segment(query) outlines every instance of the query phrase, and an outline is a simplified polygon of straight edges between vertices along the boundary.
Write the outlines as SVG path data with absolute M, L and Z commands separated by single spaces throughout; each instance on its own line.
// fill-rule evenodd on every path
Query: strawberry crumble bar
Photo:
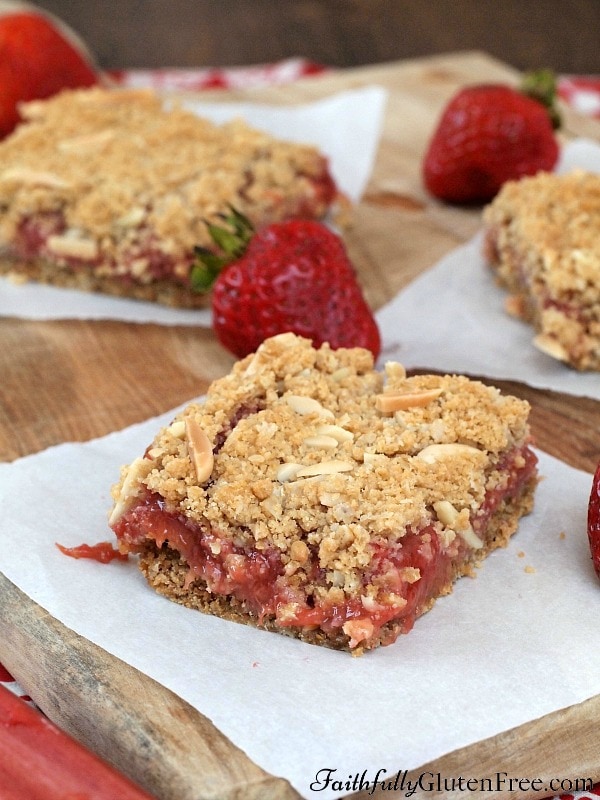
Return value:
M 536 331 L 534 344 L 546 354 L 579 370 L 600 370 L 600 176 L 579 171 L 562 176 L 543 172 L 533 177 L 507 183 L 484 212 L 486 231 L 485 254 L 500 284 L 511 292 L 506 305 L 507 311 L 533 324 Z
M 315 350 L 309 340 L 287 333 L 267 339 L 254 353 L 237 363 L 228 376 L 213 382 L 203 403 L 191 404 L 159 433 L 143 455 L 122 470 L 120 483 L 113 488 L 114 505 L 109 521 L 123 553 L 139 554 L 139 565 L 151 586 L 170 599 L 205 612 L 355 654 L 390 643 L 407 631 L 460 576 L 469 574 L 495 548 L 506 545 L 521 516 L 532 509 L 537 460 L 529 445 L 528 403 L 462 376 L 421 375 L 408 377 L 400 363 L 388 362 L 384 373 L 374 370 L 372 353 L 362 348 L 332 350 L 327 343 Z
M 236 120 L 219 127 L 177 106 L 167 111 L 161 98 L 151 91 L 93 88 L 63 92 L 51 99 L 24 104 L 22 112 L 27 121 L 0 144 L 0 273 L 83 290 L 98 291 L 183 307 L 207 306 L 207 292 L 194 286 L 192 268 L 195 247 L 214 247 L 206 224 L 217 222 L 233 208 L 247 216 L 256 227 L 292 217 L 322 218 L 337 195 L 325 158 L 313 147 L 279 141 Z

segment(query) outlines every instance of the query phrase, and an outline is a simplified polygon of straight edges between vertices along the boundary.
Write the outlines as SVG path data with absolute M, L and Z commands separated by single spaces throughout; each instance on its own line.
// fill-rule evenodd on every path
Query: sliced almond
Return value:
M 444 525 L 452 527 L 457 521 L 459 514 L 458 510 L 447 500 L 443 500 L 432 504 L 439 521 L 443 523 Z
M 244 372 L 245 375 L 253 375 L 257 373 L 263 360 L 260 351 L 256 351 L 247 366 Z
M 337 439 L 331 436 L 325 435 L 316 435 L 307 437 L 303 440 L 303 444 L 307 447 L 321 448 L 326 449 L 333 449 L 337 448 L 339 443 Z
M 542 352 L 557 360 L 564 362 L 568 362 L 569 358 L 569 354 L 563 346 L 552 337 L 545 334 L 540 334 L 534 337 L 533 342 L 534 346 Z
M 414 407 L 424 407 L 439 397 L 442 393 L 443 389 L 432 389 L 412 392 L 390 393 L 385 393 L 376 396 L 375 401 L 376 408 L 383 413 L 389 413 Z
M 298 471 L 303 468 L 303 465 L 296 463 L 289 462 L 281 465 L 277 472 L 276 478 L 279 482 L 284 483 L 289 481 L 295 479 Z
M 325 424 L 316 428 L 316 434 L 333 438 L 339 443 L 350 441 L 354 440 L 354 434 L 351 432 L 338 425 Z
M 472 446 L 458 443 L 441 443 L 427 446 L 415 455 L 416 458 L 425 462 L 431 464 L 444 459 L 459 456 L 465 454 L 481 454 L 482 451 Z
M 111 512 L 109 518 L 109 525 L 114 525 L 133 505 L 136 499 L 141 495 L 142 483 L 154 466 L 152 460 L 140 457 L 131 462 L 126 475 L 121 485 L 119 495 Z
M 464 526 L 464 522 L 462 526 L 455 526 L 461 513 L 448 501 L 444 500 L 434 503 L 433 507 L 440 522 L 452 529 L 454 533 L 459 535 L 468 546 L 474 549 L 479 549 L 483 547 L 483 542 L 474 531 L 471 525 Z
M 144 208 L 140 206 L 134 206 L 123 215 L 117 219 L 117 225 L 123 228 L 132 228 L 137 226 L 146 218 L 146 212 Z
M 328 461 L 323 461 L 316 464 L 303 467 L 296 472 L 296 478 L 303 478 L 345 472 L 353 470 L 355 466 L 353 462 L 338 460 L 332 460 Z
M 0 173 L 0 182 L 7 183 L 15 183 L 30 186 L 37 186 L 60 189 L 69 188 L 72 184 L 66 181 L 53 173 L 21 167 L 14 167 L 16 168 L 7 169 Z
M 388 380 L 403 380 L 406 376 L 406 370 L 403 364 L 399 362 L 393 361 L 389 361 L 385 363 L 384 368 L 386 376 Z
M 476 534 L 470 525 L 468 528 L 457 531 L 458 535 L 462 538 L 465 543 L 466 544 L 473 549 L 480 549 L 484 547 L 483 542 Z
M 98 253 L 97 243 L 94 240 L 79 238 L 71 236 L 52 235 L 47 238 L 48 249 L 58 256 L 81 259 L 87 261 L 92 260 L 97 257 Z
M 63 140 L 58 143 L 58 149 L 63 152 L 72 153 L 87 153 L 92 151 L 115 138 L 117 132 L 115 129 L 107 128 L 98 132 L 71 137 Z
M 260 504 L 268 515 L 275 519 L 280 519 L 282 511 L 283 486 L 277 486 L 268 497 L 263 500 Z
M 315 399 L 307 396 L 299 395 L 287 395 L 285 399 L 287 403 L 294 412 L 303 415 L 316 414 L 322 417 L 329 418 L 335 417 L 332 412 L 322 406 L 322 404 Z
M 214 464 L 214 459 L 211 442 L 196 420 L 191 417 L 185 419 L 186 436 L 191 459 L 195 469 L 197 479 L 199 483 L 205 482 L 210 476 L 212 472 Z
M 182 420 L 175 420 L 167 429 L 170 434 L 176 438 L 184 438 L 186 431 L 186 423 Z
M 352 373 L 351 367 L 345 366 L 339 368 L 333 372 L 331 376 L 334 381 L 339 382 L 350 376 Z
M 151 447 L 147 452 L 147 454 L 150 458 L 155 460 L 165 453 L 164 449 L 160 447 Z

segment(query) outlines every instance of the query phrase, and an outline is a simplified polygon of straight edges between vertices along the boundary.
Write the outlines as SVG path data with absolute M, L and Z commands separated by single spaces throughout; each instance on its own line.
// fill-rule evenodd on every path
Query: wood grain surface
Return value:
M 146 677 L 67 630 L 0 575 L 0 659 L 52 719 L 108 759 L 161 800 L 298 797 L 286 782 L 265 774 L 197 712 Z M 200 328 L 69 320 L 48 322 L 0 319 L 0 459 L 8 461 L 66 440 L 83 441 L 140 421 L 203 393 L 213 379 L 228 372 L 234 359 L 219 346 L 210 331 Z M 469 239 L 480 225 L 480 209 L 449 208 L 433 202 L 423 191 L 420 176 L 421 155 L 442 105 L 458 86 L 478 80 L 516 80 L 516 72 L 482 53 L 466 53 L 347 70 L 284 87 L 210 94 L 215 99 L 249 99 L 286 104 L 313 100 L 347 88 L 378 84 L 390 91 L 384 128 L 373 176 L 345 239 L 370 303 L 377 309 L 449 250 Z M 503 769 L 532 770 L 541 775 L 588 775 L 600 780 L 600 729 L 589 722 L 598 716 L 600 700 L 594 699 L 443 758 L 426 768 L 446 774 L 485 774 L 502 754 Z M 539 447 L 575 467 L 591 472 L 600 458 L 600 402 L 532 388 L 509 380 L 493 383 L 532 402 L 532 428 Z M 565 136 L 583 135 L 600 139 L 599 124 L 567 111 Z
M 263 771 L 216 729 L 212 723 L 181 699 L 146 676 L 67 629 L 24 595 L 0 574 L 0 635 L 2 639 L 2 662 L 25 686 L 29 686 L 38 705 L 65 730 L 161 800 L 182 800 L 205 797 L 214 800 L 288 800 L 299 797 L 288 783 Z

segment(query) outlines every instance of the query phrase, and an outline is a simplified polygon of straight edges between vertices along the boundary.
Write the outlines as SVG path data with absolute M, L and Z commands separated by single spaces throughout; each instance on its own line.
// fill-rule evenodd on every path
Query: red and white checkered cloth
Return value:
M 560 97 L 570 106 L 575 110 L 582 114 L 595 117 L 600 119 L 600 76 L 579 76 L 565 75 L 558 78 L 558 92 Z
M 109 76 L 119 85 L 138 88 L 147 87 L 165 90 L 194 91 L 215 89 L 242 88 L 281 85 L 303 78 L 328 72 L 329 68 L 301 58 L 293 58 L 270 64 L 244 67 L 192 69 L 167 68 L 155 70 L 112 71 Z M 600 76 L 579 76 L 565 75 L 558 78 L 558 95 L 569 105 L 580 113 L 600 118 Z M 31 698 L 0 663 L 0 683 L 26 701 L 31 702 Z M 560 795 L 560 800 L 596 800 L 600 795 L 600 783 L 590 792 Z
M 114 71 L 109 74 L 118 84 L 130 87 L 150 87 L 168 90 L 195 91 L 217 89 L 259 87 L 286 84 L 299 79 L 332 71 L 330 68 L 302 58 L 291 58 L 274 63 L 244 67 L 189 69 L 168 68 L 152 70 L 137 69 L 124 71 Z M 558 93 L 560 98 L 579 113 L 600 118 L 600 76 L 589 75 L 585 76 L 565 75 L 558 77 Z
M 187 91 L 200 91 L 214 89 L 233 89 L 280 85 L 292 82 L 302 78 L 325 73 L 331 69 L 302 58 L 291 58 L 274 63 L 244 67 L 191 69 L 171 68 L 149 70 L 137 69 L 110 72 L 109 76 L 119 85 L 135 88 L 154 88 L 164 90 Z

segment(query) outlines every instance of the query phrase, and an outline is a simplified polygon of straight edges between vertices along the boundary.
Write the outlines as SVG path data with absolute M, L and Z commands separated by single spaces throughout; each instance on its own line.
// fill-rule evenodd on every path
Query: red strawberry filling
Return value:
M 140 228 L 136 239 L 128 250 L 122 253 L 118 265 L 115 259 L 103 259 L 101 254 L 88 258 L 54 252 L 49 239 L 53 236 L 64 236 L 67 229 L 66 221 L 59 211 L 36 216 L 24 218 L 18 228 L 16 237 L 12 244 L 10 256 L 16 260 L 31 261 L 38 259 L 59 263 L 73 269 L 85 269 L 102 267 L 103 274 L 108 274 L 124 283 L 136 282 L 136 265 L 143 261 L 145 281 L 171 279 L 183 284 L 189 284 L 188 277 L 192 256 L 184 260 L 175 258 L 160 250 L 158 238 L 150 229 Z
M 43 251 L 50 236 L 63 234 L 66 226 L 63 216 L 58 212 L 50 212 L 36 217 L 27 217 L 23 219 L 17 230 L 17 234 L 12 246 L 14 256 L 26 260 L 37 258 Z
M 343 631 L 350 639 L 350 648 L 379 637 L 384 645 L 393 642 L 399 634 L 409 632 L 418 616 L 427 609 L 435 597 L 448 589 L 460 565 L 472 560 L 474 540 L 458 535 L 448 543 L 432 524 L 417 530 L 408 530 L 402 538 L 392 543 L 380 541 L 374 542 L 371 563 L 362 576 L 362 586 L 342 602 L 333 603 L 320 598 L 319 587 L 326 587 L 325 571 L 319 567 L 317 553 L 312 553 L 306 589 L 288 577 L 279 552 L 275 548 L 262 551 L 237 547 L 217 530 L 205 528 L 166 508 L 164 500 L 156 494 L 148 494 L 141 502 L 123 515 L 113 527 L 123 551 L 140 552 L 150 539 L 160 548 L 165 544 L 180 553 L 189 566 L 188 584 L 199 579 L 213 595 L 232 596 L 245 603 L 260 620 L 272 617 L 280 627 L 305 627 L 320 628 L 327 633 Z M 509 454 L 496 469 L 502 471 L 505 477 L 501 484 L 487 492 L 484 502 L 471 520 L 473 537 L 487 545 L 491 536 L 487 535 L 489 522 L 502 503 L 518 497 L 535 474 L 537 458 L 527 446 Z M 395 625 L 384 628 L 392 620 Z
M 53 250 L 51 236 L 68 236 L 68 224 L 61 210 L 24 217 L 18 226 L 15 237 L 3 254 L 17 261 L 31 261 L 42 260 L 75 270 L 91 269 L 125 284 L 140 283 L 168 280 L 187 287 L 191 286 L 190 273 L 195 257 L 193 251 L 181 257 L 170 254 L 161 249 L 161 242 L 156 233 L 142 222 L 135 228 L 135 233 L 127 247 L 120 247 L 115 255 L 107 255 L 98 250 L 96 255 L 83 257 Z M 320 216 L 336 197 L 337 189 L 328 169 L 324 167 L 323 174 L 311 178 L 312 192 L 310 196 L 296 198 L 286 207 L 284 194 L 278 195 L 275 212 L 285 216 L 311 219 L 316 216 Z

